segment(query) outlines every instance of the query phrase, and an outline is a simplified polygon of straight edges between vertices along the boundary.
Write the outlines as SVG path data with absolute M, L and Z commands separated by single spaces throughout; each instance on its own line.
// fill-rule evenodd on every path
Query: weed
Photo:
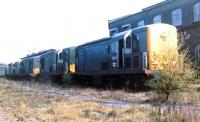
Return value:
M 117 112 L 114 110 L 113 110 L 109 112 L 108 111 L 107 116 L 109 118 L 115 118 L 117 116 Z
M 86 109 L 82 111 L 83 115 L 84 118 L 88 118 L 90 116 L 91 110 L 90 109 Z

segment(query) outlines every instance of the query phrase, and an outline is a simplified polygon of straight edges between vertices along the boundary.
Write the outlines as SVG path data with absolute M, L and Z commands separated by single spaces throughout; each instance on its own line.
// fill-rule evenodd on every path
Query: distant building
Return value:
M 109 19 L 108 25 L 109 23 L 110 36 L 123 31 L 141 26 L 149 24 L 158 23 L 165 23 L 173 25 L 177 27 L 179 31 L 186 31 L 191 37 L 190 36 L 190 41 L 191 42 L 187 43 L 187 46 L 190 50 L 192 58 L 196 60 L 194 61 L 200 62 L 200 0 L 165 0 L 165 1 L 146 8 L 144 9 L 140 12 L 122 17 L 116 19 L 110 20 Z M 133 7 L 134 9 L 134 4 Z

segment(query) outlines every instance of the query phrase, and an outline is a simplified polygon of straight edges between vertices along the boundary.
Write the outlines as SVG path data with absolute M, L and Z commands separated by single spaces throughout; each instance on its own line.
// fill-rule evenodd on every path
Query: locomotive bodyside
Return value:
M 20 72 L 20 62 L 15 62 L 13 65 L 13 74 L 14 76 L 18 76 Z
M 110 56 L 110 43 L 108 38 L 103 38 L 90 43 L 85 44 L 77 47 L 76 52 L 76 74 L 79 75 L 98 75 L 104 71 L 108 71 L 110 64 L 109 66 Z
M 35 56 L 31 57 L 23 58 L 20 63 L 20 76 L 26 76 L 37 75 L 39 71 L 37 70 L 41 67 L 40 66 L 38 62 L 39 58 L 38 56 Z M 35 73 L 37 74 L 34 74 Z
M 48 75 L 52 74 L 56 72 L 56 53 L 57 55 L 56 51 L 51 51 L 53 52 L 49 52 L 44 54 L 40 56 L 40 75 Z
M 152 24 L 154 25 L 149 25 L 138 28 L 131 30 L 126 31 L 115 35 L 110 38 L 105 39 L 101 39 L 93 42 L 82 45 L 77 48 L 76 58 L 77 74 L 82 75 L 95 76 L 100 75 L 98 76 L 119 75 L 127 75 L 142 74 L 146 75 L 154 72 L 152 71 L 157 69 L 158 71 L 159 67 L 153 67 L 153 63 L 152 54 L 156 52 L 157 53 L 164 49 L 169 47 L 173 47 L 175 51 L 174 53 L 177 53 L 177 33 L 175 27 L 169 25 L 163 24 Z M 165 40 L 163 44 L 163 39 Z

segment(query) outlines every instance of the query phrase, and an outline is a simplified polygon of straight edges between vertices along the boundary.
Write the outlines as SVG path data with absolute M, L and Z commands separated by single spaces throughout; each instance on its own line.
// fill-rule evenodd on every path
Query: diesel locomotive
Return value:
M 129 30 L 116 34 L 110 37 L 104 38 L 80 45 L 76 47 L 67 48 L 60 50 L 50 50 L 44 51 L 31 55 L 22 58 L 20 62 L 17 62 L 13 64 L 9 64 L 8 69 L 7 76 L 11 77 L 12 76 L 26 76 L 39 77 L 37 76 L 61 77 L 65 72 L 73 76 L 77 79 L 91 79 L 96 80 L 100 78 L 109 79 L 113 78 L 116 79 L 122 78 L 130 80 L 136 77 L 153 75 L 151 74 L 156 70 L 160 70 L 161 68 L 158 64 L 162 62 L 154 62 L 152 56 L 156 54 L 162 55 L 163 50 L 169 46 L 177 50 L 173 53 L 178 53 L 178 48 L 177 31 L 175 27 L 170 25 L 164 24 L 152 24 Z

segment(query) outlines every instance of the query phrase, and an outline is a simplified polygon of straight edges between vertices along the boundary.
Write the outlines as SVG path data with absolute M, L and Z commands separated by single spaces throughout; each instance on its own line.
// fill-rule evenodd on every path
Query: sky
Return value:
M 160 2 L 164 0 L 0 0 L 0 62 L 8 64 L 12 62 L 19 61 L 23 57 L 30 53 L 48 49 L 60 49 L 85 43 L 90 41 L 109 36 L 108 21 L 122 16 L 135 13 L 140 11 L 144 8 Z

